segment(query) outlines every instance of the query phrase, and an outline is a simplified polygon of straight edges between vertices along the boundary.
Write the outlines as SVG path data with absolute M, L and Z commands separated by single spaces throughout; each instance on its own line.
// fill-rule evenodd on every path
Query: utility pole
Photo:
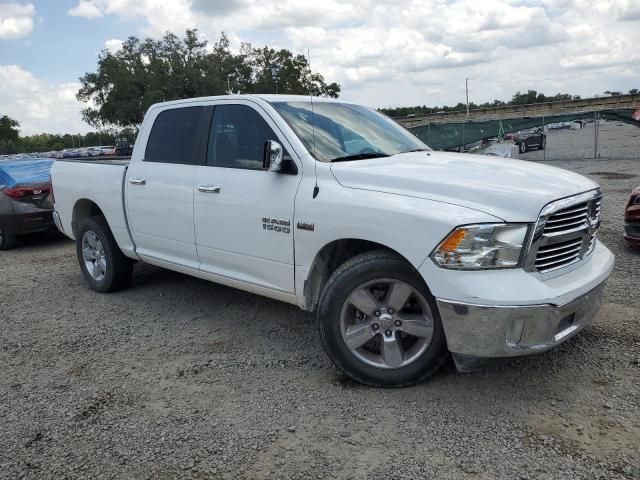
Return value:
M 466 110 L 467 120 L 469 117 L 469 98 L 468 83 L 469 77 L 465 78 L 466 97 Z
M 275 93 L 278 94 L 278 87 L 279 73 L 282 67 L 279 65 L 274 63 L 269 67 L 271 71 L 272 77 L 275 83 Z

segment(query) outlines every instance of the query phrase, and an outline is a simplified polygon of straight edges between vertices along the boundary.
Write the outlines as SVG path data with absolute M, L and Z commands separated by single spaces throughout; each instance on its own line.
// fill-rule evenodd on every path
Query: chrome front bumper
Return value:
M 570 338 L 591 324 L 600 307 L 605 283 L 604 282 L 587 293 L 565 304 L 558 306 L 550 304 L 519 306 L 491 306 L 460 303 L 437 299 L 439 309 L 449 349 L 452 353 L 477 357 L 505 357 L 532 354 L 550 349 Z

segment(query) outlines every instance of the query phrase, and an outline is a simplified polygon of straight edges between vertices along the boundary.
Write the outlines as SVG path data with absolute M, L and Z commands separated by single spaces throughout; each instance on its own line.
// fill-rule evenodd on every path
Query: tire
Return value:
M 520 142 L 519 146 L 519 150 L 520 154 L 523 154 L 527 152 L 527 146 L 525 141 L 524 140 Z
M 125 256 L 120 250 L 104 217 L 90 217 L 82 222 L 76 233 L 76 249 L 79 265 L 87 284 L 91 289 L 102 293 L 111 292 L 121 289 L 127 285 L 131 279 L 133 268 L 133 261 Z M 95 266 L 90 270 L 88 265 Z
M 372 387 L 405 387 L 422 381 L 437 371 L 449 356 L 444 333 L 435 301 L 424 281 L 413 267 L 396 255 L 380 251 L 375 251 L 359 255 L 342 264 L 331 276 L 323 289 L 317 311 L 318 328 L 323 347 L 332 361 L 343 374 L 355 381 Z M 379 287 L 384 287 L 385 282 L 399 289 L 412 292 L 404 303 L 390 300 L 391 286 L 376 299 L 381 308 L 369 314 L 362 313 L 369 308 L 358 310 L 350 301 L 359 298 L 359 292 L 376 292 Z M 347 345 L 348 332 L 363 332 L 371 337 L 364 345 L 356 349 Z M 410 336 L 404 331 L 417 322 L 408 318 L 421 319 L 431 317 L 420 324 L 420 328 L 432 332 L 424 338 Z M 392 362 L 386 362 L 383 349 L 388 344 L 398 346 L 403 352 Z M 395 312 L 387 308 L 394 303 L 402 305 Z M 406 313 L 408 308 L 420 313 Z M 355 322 L 345 328 L 345 322 Z M 401 318 L 402 326 L 396 326 Z
M 14 248 L 16 245 L 16 237 L 12 235 L 7 234 L 5 228 L 0 227 L 0 250 L 8 250 Z
M 546 137 L 543 137 L 541 143 L 539 147 L 539 150 L 544 150 L 546 147 Z

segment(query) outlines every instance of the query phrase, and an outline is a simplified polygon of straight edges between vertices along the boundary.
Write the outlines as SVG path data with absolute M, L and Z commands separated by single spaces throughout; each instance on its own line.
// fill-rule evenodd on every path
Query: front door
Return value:
M 278 129 L 268 116 L 250 102 L 232 104 L 219 104 L 215 106 L 209 135 L 206 165 L 197 168 L 194 185 L 194 201 L 196 246 L 202 270 L 263 288 L 290 294 L 294 293 L 293 215 L 295 195 L 301 178 L 294 160 L 285 152 L 289 167 L 285 174 L 263 171 L 261 164 L 266 140 L 275 140 L 291 151 L 283 136 L 275 133 Z

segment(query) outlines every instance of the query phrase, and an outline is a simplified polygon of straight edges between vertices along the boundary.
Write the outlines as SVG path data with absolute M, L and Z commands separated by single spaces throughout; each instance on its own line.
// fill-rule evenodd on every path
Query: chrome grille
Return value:
M 600 224 L 601 194 L 599 190 L 594 191 L 550 203 L 542 211 L 535 228 L 531 244 L 525 265 L 526 270 L 544 273 L 564 267 L 580 261 L 594 249 L 597 231 Z

